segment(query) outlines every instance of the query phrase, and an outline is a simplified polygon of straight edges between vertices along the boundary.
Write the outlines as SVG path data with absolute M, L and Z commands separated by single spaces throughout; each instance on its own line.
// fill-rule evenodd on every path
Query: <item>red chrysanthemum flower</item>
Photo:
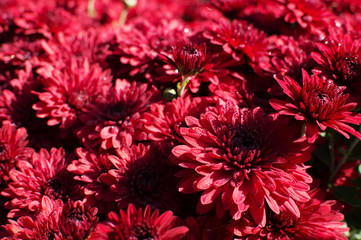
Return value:
M 215 99 L 220 99 L 225 102 L 230 101 L 234 102 L 236 104 L 241 108 L 249 108 L 262 107 L 265 112 L 269 112 L 273 111 L 272 107 L 269 104 L 269 99 L 274 98 L 270 91 L 273 84 L 268 78 L 263 78 L 258 76 L 254 77 L 250 77 L 246 79 L 241 79 L 235 78 L 231 76 L 222 77 L 222 81 L 218 84 L 211 84 L 209 87 L 210 90 Z
M 229 209 L 234 219 L 240 219 L 245 211 L 249 211 L 252 216 L 258 224 L 264 225 L 266 220 L 265 210 L 268 205 L 275 213 L 279 213 L 281 207 L 286 208 L 292 215 L 299 216 L 299 211 L 294 201 L 304 202 L 309 199 L 307 192 L 309 188 L 308 183 L 312 182 L 312 178 L 305 171 L 306 167 L 300 164 L 310 159 L 310 146 L 305 140 L 299 137 L 299 128 L 289 124 L 286 118 L 270 115 L 265 115 L 261 108 L 250 109 L 240 109 L 232 102 L 218 106 L 218 110 L 205 112 L 199 119 L 190 116 L 185 119 L 189 128 L 182 128 L 181 133 L 187 145 L 176 146 L 173 150 L 174 162 L 185 169 L 177 174 L 183 177 L 179 184 L 179 191 L 186 193 L 191 193 L 204 190 L 197 207 L 198 212 L 202 214 L 216 206 L 217 213 L 220 217 Z
M 79 129 L 78 135 L 86 145 L 92 148 L 100 144 L 101 149 L 119 148 L 123 146 L 130 146 L 136 140 L 145 140 L 146 134 L 141 129 L 143 121 L 140 116 L 148 108 L 150 104 L 157 101 L 160 97 L 159 91 L 145 83 L 134 82 L 130 82 L 126 80 L 117 80 L 114 87 L 110 89 L 104 98 L 93 105 L 91 109 L 84 113 L 81 117 L 85 125 Z
M 348 132 L 361 139 L 361 134 L 347 124 L 361 124 L 361 115 L 351 112 L 356 107 L 357 103 L 349 103 L 347 102 L 349 95 L 344 93 L 345 87 L 340 87 L 336 85 L 330 80 L 313 75 L 309 76 L 307 72 L 303 69 L 303 82 L 302 87 L 293 79 L 287 76 L 285 76 L 282 80 L 275 78 L 283 89 L 284 93 L 290 98 L 288 101 L 284 101 L 276 99 L 272 99 L 269 104 L 281 114 L 294 116 L 298 120 L 306 121 L 305 132 L 306 136 L 311 143 L 315 142 L 321 129 L 323 132 L 328 127 L 332 128 L 342 134 L 347 138 L 349 138 Z
M 150 206 L 147 206 L 144 211 L 140 208 L 137 210 L 131 203 L 128 207 L 127 212 L 120 210 L 120 217 L 114 212 L 109 213 L 107 222 L 99 224 L 98 225 L 94 233 L 90 236 L 89 240 L 122 240 L 148 239 L 171 240 L 181 239 L 189 229 L 184 226 L 176 226 L 174 223 L 176 218 L 170 210 L 160 215 L 158 210 L 156 210 L 152 213 Z
M 163 60 L 174 68 L 176 73 L 179 73 L 181 76 L 181 80 L 178 87 L 178 95 L 181 96 L 185 90 L 186 87 L 189 81 L 198 81 L 192 84 L 199 86 L 201 79 L 197 78 L 197 76 L 199 73 L 212 67 L 213 64 L 210 64 L 211 56 L 207 50 L 205 43 L 199 45 L 194 43 L 190 41 L 184 41 L 182 42 L 178 42 L 173 48 L 172 55 L 173 56 L 169 57 L 164 54 L 160 56 Z M 167 68 L 167 65 L 163 67 Z M 197 91 L 198 89 L 192 90 Z
M 109 173 L 114 179 L 110 189 L 116 193 L 115 200 L 118 204 L 119 209 L 125 208 L 127 206 L 131 203 L 138 207 L 144 207 L 148 205 L 155 209 L 179 211 L 179 197 L 177 198 L 176 182 L 174 177 L 175 169 L 167 164 L 168 158 L 163 155 L 156 144 L 145 146 L 142 144 L 137 145 L 139 146 L 134 145 L 130 148 L 116 149 L 117 155 L 109 155 L 109 159 L 115 167 L 116 169 L 109 170 Z
M 252 67 L 255 72 L 260 73 L 264 70 L 269 71 L 270 65 L 270 60 L 268 56 L 268 47 L 269 45 L 266 34 L 244 21 L 234 20 L 231 22 L 227 19 L 220 19 L 220 23 L 211 25 L 209 31 L 204 32 L 204 36 L 209 39 L 213 44 L 222 46 L 224 52 L 232 56 L 235 61 L 239 63 L 248 63 Z
M 75 125 L 78 120 L 78 112 L 83 110 L 88 105 L 94 102 L 96 98 L 105 94 L 105 93 L 111 85 L 110 71 L 103 71 L 98 64 L 92 64 L 91 66 L 86 58 L 80 64 L 73 59 L 65 69 L 57 69 L 49 65 L 37 70 L 38 73 L 43 76 L 43 83 L 45 86 L 45 92 L 36 93 L 41 101 L 33 105 L 33 109 L 37 111 L 37 117 L 42 118 L 50 118 L 47 122 L 49 126 L 60 125 L 61 128 L 68 128 Z
M 96 225 L 98 221 L 98 217 L 96 216 L 97 212 L 97 208 L 92 208 L 83 201 L 69 201 L 65 203 L 59 215 L 59 225 L 60 231 L 64 239 L 75 240 L 83 240 L 88 238 L 94 230 Z
M 150 112 L 145 112 L 143 118 L 145 119 L 144 128 L 148 135 L 148 139 L 154 141 L 161 142 L 161 147 L 164 153 L 169 153 L 173 146 L 183 142 L 180 132 L 181 127 L 185 126 L 185 117 L 190 115 L 198 117 L 211 102 L 209 98 L 201 98 L 195 97 L 191 98 L 190 95 L 185 95 L 177 98 L 166 104 L 158 103 L 152 104 L 150 107 Z
M 99 212 L 103 213 L 116 208 L 116 204 L 114 201 L 116 193 L 110 190 L 110 186 L 116 180 L 107 172 L 111 169 L 114 169 L 114 167 L 106 155 L 101 155 L 93 153 L 81 148 L 76 149 L 76 153 L 79 159 L 72 161 L 72 163 L 67 166 L 67 170 L 72 173 L 75 174 L 74 179 L 81 182 L 84 194 L 85 194 L 85 199 L 91 204 L 98 207 Z
M 29 159 L 34 151 L 32 148 L 27 147 L 28 141 L 26 140 L 27 136 L 26 129 L 24 128 L 18 128 L 9 121 L 3 121 L 2 126 L 0 129 L 0 183 L 9 181 L 9 171 L 12 170 L 19 161 L 25 161 Z
M 301 68 L 305 69 L 310 70 L 315 64 L 311 56 L 311 52 L 315 49 L 314 43 L 307 39 L 300 37 L 296 39 L 292 37 L 281 36 L 281 37 L 275 39 L 273 44 L 276 50 L 276 52 L 273 56 L 271 61 L 275 68 L 277 76 L 289 76 L 295 78 L 302 77 L 302 73 Z
M 335 31 L 330 31 L 330 38 L 324 43 L 318 43 L 317 46 L 320 52 L 312 52 L 312 56 L 319 65 L 313 69 L 314 73 L 322 75 L 334 80 L 337 85 L 346 86 L 346 90 L 350 95 L 351 98 L 361 104 L 361 39 L 352 39 L 351 35 L 338 36 Z
M 78 31 L 83 27 L 89 26 L 92 22 L 90 18 L 86 16 L 86 12 L 82 12 L 72 13 L 65 2 L 62 3 L 54 1 L 37 1 L 35 2 L 31 2 L 27 5 L 27 9 L 18 17 L 14 18 L 15 24 L 27 35 L 33 35 L 40 34 L 49 39 L 54 35 L 61 32 L 65 32 L 70 33 L 74 31 Z
M 42 47 L 45 52 L 42 60 L 51 64 L 57 68 L 64 68 L 70 59 L 76 59 L 80 62 L 87 58 L 90 64 L 99 63 L 101 67 L 106 67 L 105 61 L 109 51 L 107 50 L 109 43 L 114 36 L 114 32 L 112 28 L 108 27 L 99 28 L 83 30 L 70 34 L 65 34 L 62 32 L 58 34 L 54 37 L 46 41 L 45 40 L 41 40 Z
M 19 217 L 16 221 L 9 219 L 10 224 L 4 225 L 8 236 L 3 239 L 10 240 L 22 240 L 49 239 L 60 240 L 67 239 L 62 237 L 59 227 L 59 216 L 62 211 L 63 207 L 63 203 L 60 199 L 56 200 L 53 200 L 46 196 L 41 199 L 41 208 L 38 215 L 36 217 L 24 216 Z
M 273 9 L 276 11 L 281 12 L 285 22 L 292 24 L 296 24 L 303 29 L 307 29 L 311 33 L 322 34 L 332 22 L 335 18 L 335 15 L 327 7 L 323 0 L 275 0 L 280 4 L 277 9 Z
M 159 57 L 159 56 L 162 51 L 169 51 L 174 44 L 184 37 L 184 25 L 181 21 L 174 19 L 168 20 L 165 18 L 157 19 L 153 16 L 151 19 L 139 18 L 132 20 L 132 22 L 123 27 L 117 35 L 116 43 L 111 48 L 111 54 L 109 58 L 115 66 L 114 72 L 121 74 L 126 78 L 130 76 L 137 79 L 145 78 L 154 82 L 154 78 L 163 75 L 165 71 L 157 72 L 162 68 L 163 62 Z M 120 58 L 120 65 L 114 63 L 119 61 Z
M 238 221 L 230 225 L 233 226 L 235 235 L 240 237 L 236 239 L 245 240 L 254 240 L 265 239 L 278 240 L 282 239 L 286 240 L 297 239 L 333 240 L 346 240 L 347 238 L 343 235 L 347 230 L 346 225 L 343 221 L 344 217 L 339 211 L 333 209 L 335 201 L 330 200 L 324 201 L 325 195 L 320 189 L 314 189 L 310 192 L 309 190 L 310 200 L 302 203 L 298 202 L 296 204 L 300 211 L 300 215 L 297 219 L 283 212 L 279 214 L 269 211 L 267 217 L 267 222 L 266 226 L 259 226 L 251 220 L 250 216 L 246 216 Z
M 69 176 L 65 171 L 65 153 L 63 149 L 58 149 L 52 148 L 49 153 L 45 149 L 41 149 L 38 153 L 33 153 L 30 160 L 26 160 L 18 161 L 17 166 L 18 170 L 14 169 L 10 171 L 9 175 L 12 181 L 8 184 L 8 188 L 4 189 L 0 194 L 12 200 L 5 204 L 6 208 L 10 209 L 8 216 L 10 218 L 18 216 L 36 213 L 40 210 L 42 197 L 47 196 L 53 199 L 61 198 L 65 200 L 70 196 L 77 196 L 77 185 L 71 182 Z

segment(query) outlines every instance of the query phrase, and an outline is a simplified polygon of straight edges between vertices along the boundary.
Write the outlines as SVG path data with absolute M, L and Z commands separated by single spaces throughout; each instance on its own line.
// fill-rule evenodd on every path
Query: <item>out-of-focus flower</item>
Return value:
M 95 99 L 99 98 L 104 95 L 111 86 L 111 80 L 110 71 L 103 71 L 98 64 L 94 64 L 90 65 L 87 59 L 80 63 L 77 62 L 73 59 L 65 69 L 57 69 L 48 64 L 48 65 L 37 70 L 42 77 L 43 84 L 45 85 L 44 92 L 37 92 L 40 101 L 33 105 L 33 109 L 37 111 L 37 117 L 42 118 L 50 118 L 47 123 L 49 126 L 60 125 L 61 128 L 65 129 L 75 125 L 79 120 L 78 115 L 80 111 L 84 111 L 88 105 L 95 102 Z
M 90 237 L 89 240 L 112 240 L 135 239 L 152 239 L 173 240 L 182 239 L 182 238 L 188 230 L 188 228 L 184 226 L 179 226 L 175 225 L 176 218 L 171 211 L 167 211 L 160 215 L 159 214 L 159 209 L 152 212 L 150 206 L 146 206 L 144 212 L 141 207 L 137 210 L 131 203 L 127 208 L 127 212 L 120 210 L 120 215 L 118 215 L 114 212 L 108 213 L 108 221 L 99 224 L 94 232 Z
M 330 80 L 314 75 L 309 76 L 307 72 L 303 69 L 303 82 L 301 87 L 294 79 L 286 76 L 282 80 L 275 78 L 282 88 L 284 92 L 290 99 L 286 101 L 276 99 L 272 99 L 270 103 L 280 114 L 294 116 L 296 120 L 300 120 L 306 122 L 305 131 L 306 136 L 312 144 L 318 137 L 320 130 L 325 131 L 327 127 L 330 127 L 344 135 L 345 137 L 349 138 L 348 132 L 349 133 L 361 139 L 361 134 L 347 124 L 355 124 L 357 125 L 361 123 L 361 115 L 356 113 L 350 112 L 356 107 L 357 103 L 348 103 L 348 94 L 344 93 L 345 87 L 339 87 Z
M 202 214 L 216 207 L 217 215 L 221 216 L 229 209 L 233 218 L 239 220 L 247 210 L 259 225 L 265 225 L 266 217 L 265 213 L 267 206 L 275 213 L 279 213 L 281 208 L 287 209 L 290 214 L 296 216 L 301 215 L 294 201 L 306 202 L 309 198 L 307 191 L 309 187 L 307 183 L 312 182 L 312 178 L 305 171 L 306 167 L 301 164 L 309 159 L 311 147 L 304 138 L 299 138 L 299 128 L 288 124 L 286 118 L 269 115 L 265 115 L 261 108 L 249 109 L 239 109 L 234 102 L 219 105 L 217 110 L 204 112 L 199 119 L 190 116 L 185 118 L 189 128 L 181 128 L 181 133 L 187 145 L 178 145 L 171 151 L 174 155 L 173 162 L 186 169 L 178 173 L 182 178 L 179 184 L 179 190 L 184 193 L 203 192 L 197 207 L 198 212 Z
M 302 29 L 307 29 L 311 33 L 316 34 L 322 37 L 325 33 L 329 25 L 333 24 L 333 20 L 335 20 L 335 15 L 327 7 L 323 0 L 275 0 L 281 5 L 274 5 L 279 8 L 273 10 L 281 12 L 285 22 L 298 25 Z
M 267 224 L 264 226 L 260 226 L 251 219 L 249 215 L 245 215 L 245 217 L 231 224 L 233 227 L 235 235 L 240 237 L 236 239 L 243 240 L 270 239 L 274 240 L 285 239 L 313 239 L 318 240 L 325 239 L 346 240 L 347 238 L 343 235 L 348 229 L 343 221 L 344 217 L 339 211 L 333 209 L 335 201 L 329 200 L 325 201 L 325 195 L 320 189 L 314 189 L 310 191 L 309 190 L 310 200 L 306 202 L 295 202 L 300 211 L 300 216 L 296 218 L 295 217 L 283 212 L 276 214 L 274 212 L 268 211 L 267 218 Z
M 31 156 L 34 151 L 32 148 L 27 147 L 28 141 L 26 140 L 27 136 L 26 129 L 24 128 L 17 128 L 15 125 L 8 121 L 3 121 L 0 130 L 0 150 L 1 148 L 0 155 L 0 183 L 9 181 L 9 171 L 12 170 L 19 161 L 27 161 Z

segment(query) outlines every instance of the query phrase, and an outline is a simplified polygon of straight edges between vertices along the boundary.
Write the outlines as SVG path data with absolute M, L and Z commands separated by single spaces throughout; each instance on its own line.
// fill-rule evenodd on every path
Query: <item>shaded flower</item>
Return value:
M 295 202 L 300 211 L 300 216 L 296 218 L 284 212 L 277 214 L 268 210 L 267 218 L 267 222 L 266 226 L 258 226 L 248 215 L 232 224 L 234 227 L 234 233 L 238 236 L 240 240 L 247 239 L 251 240 L 262 239 L 311 239 L 320 240 L 324 239 L 331 240 L 346 240 L 347 238 L 343 235 L 348 229 L 343 221 L 344 217 L 338 210 L 333 210 L 335 202 L 336 201 L 330 200 L 325 201 L 325 195 L 320 189 L 314 189 L 310 191 L 309 190 L 310 200 L 306 202 Z
M 184 221 L 189 230 L 183 240 L 220 240 L 218 239 L 227 240 L 232 240 L 234 236 L 233 232 L 227 226 L 228 222 L 223 219 L 219 219 L 215 216 L 210 216 L 209 214 L 207 215 L 200 216 L 196 218 L 192 217 L 188 218 Z
M 303 138 L 299 138 L 299 128 L 288 123 L 287 119 L 272 115 L 265 115 L 261 108 L 249 109 L 239 109 L 235 103 L 228 102 L 221 105 L 214 111 L 208 111 L 201 115 L 199 120 L 190 116 L 186 117 L 186 122 L 189 128 L 182 128 L 181 133 L 187 145 L 178 145 L 171 151 L 174 155 L 173 162 L 186 169 L 178 173 L 182 178 L 179 184 L 179 191 L 186 193 L 191 193 L 199 191 L 203 192 L 197 207 L 197 211 L 202 214 L 216 207 L 217 215 L 221 216 L 229 209 L 234 219 L 240 219 L 247 210 L 258 224 L 265 225 L 266 218 L 265 211 L 267 205 L 276 213 L 280 213 L 280 208 L 286 208 L 292 215 L 299 216 L 299 211 L 294 201 L 307 201 L 309 197 L 306 191 L 310 188 L 307 183 L 312 182 L 312 178 L 305 171 L 306 167 L 300 164 L 310 159 L 310 146 Z
M 349 138 L 348 132 L 349 133 L 361 139 L 361 134 L 347 124 L 361 124 L 361 115 L 351 112 L 356 107 L 357 103 L 348 103 L 348 94 L 344 93 L 345 87 L 340 87 L 336 85 L 330 80 L 314 75 L 309 76 L 307 72 L 303 69 L 303 82 L 301 87 L 294 79 L 286 76 L 282 80 L 275 78 L 282 88 L 284 92 L 289 98 L 289 100 L 285 101 L 274 99 L 270 100 L 270 105 L 280 113 L 280 114 L 294 116 L 296 120 L 306 121 L 305 132 L 306 136 L 311 143 L 317 139 L 320 130 L 325 131 L 327 127 L 332 128 L 342 134 L 347 138 Z
M 75 201 L 75 202 L 68 200 L 69 201 L 63 205 L 62 212 L 60 212 L 59 223 L 60 232 L 61 232 L 64 239 L 75 240 L 83 240 L 88 238 L 94 230 L 96 225 L 98 221 L 98 217 L 96 216 L 97 212 L 97 208 L 92 208 L 82 201 Z
M 100 146 L 101 149 L 105 149 L 119 148 L 123 146 L 131 146 L 134 141 L 139 140 L 145 140 L 146 134 L 141 130 L 143 119 L 140 117 L 142 113 L 148 109 L 150 103 L 160 100 L 160 92 L 148 84 L 117 79 L 114 86 L 108 91 L 104 98 L 98 101 L 79 117 L 86 124 L 80 128 L 77 134 L 83 141 L 86 145 L 92 148 Z
M 174 177 L 175 169 L 167 164 L 168 158 L 161 153 L 156 143 L 145 147 L 143 144 L 139 144 L 138 146 L 134 145 L 130 148 L 121 148 L 116 150 L 117 154 L 115 155 L 109 155 L 109 159 L 116 168 L 108 171 L 108 172 L 114 179 L 110 189 L 116 193 L 115 200 L 117 202 L 119 210 L 127 206 L 131 203 L 138 207 L 144 207 L 148 205 L 155 209 L 166 210 L 171 209 L 174 211 L 179 211 L 180 205 L 177 195 L 176 183 Z
M 14 169 L 15 165 L 20 161 L 27 161 L 31 156 L 34 151 L 32 148 L 27 147 L 28 141 L 26 140 L 27 136 L 26 129 L 24 128 L 18 128 L 13 124 L 9 121 L 3 121 L 0 130 L 0 183 L 9 181 L 9 174 L 10 170 Z
M 110 240 L 141 239 L 151 239 L 174 240 L 181 239 L 189 229 L 183 226 L 178 226 L 174 224 L 176 218 L 171 211 L 167 211 L 160 215 L 158 209 L 152 212 L 150 206 L 146 206 L 144 212 L 141 207 L 137 210 L 131 203 L 128 207 L 127 212 L 120 210 L 120 216 L 114 212 L 108 213 L 108 221 L 98 224 L 98 225 L 94 233 L 90 236 L 89 240 L 96 239 L 101 240 L 112 239 Z

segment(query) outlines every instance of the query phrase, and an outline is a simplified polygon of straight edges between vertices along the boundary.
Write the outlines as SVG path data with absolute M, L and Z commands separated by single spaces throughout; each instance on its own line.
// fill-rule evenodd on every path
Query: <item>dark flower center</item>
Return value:
M 294 224 L 295 220 L 291 218 L 285 214 L 280 213 L 282 214 L 277 215 L 273 213 L 271 214 L 274 216 L 271 216 L 268 224 L 266 227 L 268 231 L 272 232 L 273 231 L 279 232 L 283 234 L 286 230 L 287 232 L 286 228 L 292 228 Z
M 326 103 L 329 102 L 331 100 L 327 94 L 325 93 L 318 92 L 317 94 L 316 92 L 316 98 L 320 99 L 318 100 L 321 101 L 322 103 Z
M 356 57 L 350 56 L 346 56 L 345 58 L 340 61 L 339 60 L 338 66 L 340 77 L 344 82 L 339 84 L 341 84 L 346 85 L 350 83 L 358 80 L 361 76 L 361 66 L 360 61 L 356 55 Z
M 45 190 L 45 195 L 56 198 L 62 198 L 63 193 L 62 188 L 62 183 L 60 179 L 56 178 L 51 178 L 53 179 L 48 180 L 45 185 L 46 189 Z
M 158 238 L 157 233 L 150 227 L 147 224 L 143 223 L 144 224 L 140 223 L 132 227 L 132 236 L 130 236 L 130 240 L 157 240 Z
M 80 91 L 78 92 L 73 92 L 71 93 L 69 101 L 71 105 L 77 109 L 80 109 L 88 102 L 89 98 L 86 93 L 85 91 Z
M 84 221 L 84 218 L 88 219 L 86 215 L 84 213 L 80 208 L 74 208 L 76 209 L 72 209 L 68 214 L 68 222 L 80 222 Z
M 196 55 L 191 57 L 196 57 L 201 54 L 200 53 L 195 47 L 182 46 L 183 54 L 188 55 Z
M 154 169 L 150 168 L 145 168 L 141 169 L 138 169 L 136 173 L 131 177 L 130 185 L 131 189 L 131 193 L 133 194 L 136 199 L 142 198 L 146 198 L 147 199 L 153 195 L 155 191 L 154 191 L 158 184 L 158 177 L 155 173 Z M 146 202 L 149 203 L 148 199 Z
M 248 169 L 252 167 L 252 163 L 254 163 L 254 160 L 258 158 L 260 154 L 261 144 L 260 140 L 256 131 L 251 129 L 249 129 L 245 126 L 240 127 L 238 126 L 234 129 L 230 129 L 228 133 L 224 136 L 226 151 L 228 152 L 227 157 L 235 165 L 240 168 L 244 169 Z

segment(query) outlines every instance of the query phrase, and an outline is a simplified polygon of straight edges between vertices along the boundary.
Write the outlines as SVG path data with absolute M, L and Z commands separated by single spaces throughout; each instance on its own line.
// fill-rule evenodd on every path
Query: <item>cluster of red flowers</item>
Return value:
M 356 188 L 354 180 L 361 177 L 356 168 L 361 162 L 353 154 L 361 138 L 357 125 L 361 125 L 361 8 L 358 0 L 88 0 L 1 0 L 0 8 L 0 238 L 5 240 L 20 239 L 126 240 L 147 239 L 171 240 L 294 239 L 343 240 L 354 226 L 344 220 L 344 213 L 353 206 L 338 200 L 334 186 L 347 186 Z

